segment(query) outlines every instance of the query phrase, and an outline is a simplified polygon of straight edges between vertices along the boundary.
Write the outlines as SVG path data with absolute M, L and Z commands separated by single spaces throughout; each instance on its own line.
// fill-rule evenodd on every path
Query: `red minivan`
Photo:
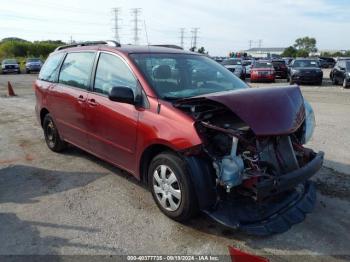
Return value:
M 102 159 L 127 171 L 148 186 L 159 208 L 168 216 L 178 221 L 185 221 L 201 210 L 217 221 L 231 228 L 240 228 L 251 234 L 264 235 L 286 231 L 293 224 L 301 222 L 315 204 L 315 186 L 308 180 L 322 167 L 323 153 L 316 153 L 302 146 L 311 139 L 315 123 L 313 110 L 303 98 L 297 86 L 255 89 L 251 88 L 225 68 L 207 56 L 168 47 L 120 45 L 113 41 L 102 42 L 89 42 L 58 47 L 46 60 L 34 85 L 36 97 L 36 114 L 43 129 L 47 146 L 54 152 L 61 152 L 70 144 L 80 148 Z

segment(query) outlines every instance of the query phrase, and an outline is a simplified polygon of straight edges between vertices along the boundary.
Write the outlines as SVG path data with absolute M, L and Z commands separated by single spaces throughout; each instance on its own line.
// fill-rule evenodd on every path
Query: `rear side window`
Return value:
M 66 57 L 62 66 L 59 77 L 59 83 L 65 84 L 71 86 L 84 89 L 88 89 L 92 67 L 93 65 L 95 54 L 94 52 L 78 52 L 74 53 L 69 53 Z
M 105 53 L 101 53 L 98 63 L 96 71 L 96 75 L 95 79 L 94 90 L 95 92 L 104 94 L 108 94 L 112 87 L 129 87 L 135 92 L 137 85 L 137 81 L 129 68 L 122 59 L 116 56 L 109 54 Z
M 64 53 L 59 53 L 57 54 L 56 54 L 49 56 L 42 68 L 38 77 L 41 81 L 42 80 L 50 82 L 55 82 L 57 77 L 60 64 L 62 57 L 63 59 Z

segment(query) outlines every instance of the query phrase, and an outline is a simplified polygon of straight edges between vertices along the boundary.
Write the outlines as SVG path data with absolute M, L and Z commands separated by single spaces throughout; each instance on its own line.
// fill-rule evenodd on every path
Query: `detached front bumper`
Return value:
M 287 174 L 282 175 L 273 179 L 264 181 L 258 184 L 256 190 L 257 199 L 264 199 L 267 197 L 280 194 L 281 193 L 294 188 L 299 184 L 307 180 L 317 173 L 322 166 L 324 157 L 324 153 L 322 152 L 317 153 L 319 154 L 315 154 L 314 158 L 306 165 L 301 168 Z
M 314 155 L 313 159 L 307 164 L 299 169 L 284 175 L 279 176 L 274 180 L 260 184 L 256 190 L 260 197 L 270 196 L 267 200 L 261 201 L 255 201 L 248 197 L 234 197 L 221 200 L 215 204 L 215 196 L 214 185 L 209 178 L 209 169 L 203 169 L 199 172 L 203 164 L 194 159 L 189 159 L 190 168 L 193 181 L 195 181 L 195 187 L 201 210 L 214 220 L 227 227 L 234 229 L 239 229 L 249 234 L 254 235 L 265 236 L 277 233 L 282 233 L 290 229 L 292 225 L 302 222 L 305 218 L 307 213 L 312 211 L 316 202 L 316 189 L 313 183 L 308 179 L 317 173 L 322 166 L 325 153 L 321 152 Z

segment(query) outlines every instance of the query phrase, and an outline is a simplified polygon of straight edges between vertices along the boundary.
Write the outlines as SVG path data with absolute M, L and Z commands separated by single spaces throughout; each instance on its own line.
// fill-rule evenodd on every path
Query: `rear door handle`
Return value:
M 79 95 L 77 99 L 79 102 L 85 102 L 86 100 L 83 95 Z
M 88 101 L 89 105 L 93 106 L 97 106 L 98 104 L 95 99 L 88 99 Z

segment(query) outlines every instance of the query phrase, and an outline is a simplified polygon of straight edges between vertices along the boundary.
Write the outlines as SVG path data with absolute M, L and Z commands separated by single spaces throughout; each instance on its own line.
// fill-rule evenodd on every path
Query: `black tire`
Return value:
M 290 85 L 294 85 L 295 83 L 292 78 L 291 76 L 289 79 L 289 83 Z
M 50 114 L 46 114 L 44 118 L 43 125 L 44 134 L 46 143 L 50 150 L 54 151 L 55 152 L 60 152 L 67 148 L 67 143 L 61 139 L 55 124 Z
M 148 184 L 153 196 L 154 200 L 161 211 L 167 216 L 177 221 L 182 222 L 186 221 L 198 213 L 198 203 L 190 176 L 187 170 L 187 166 L 184 160 L 174 153 L 170 152 L 164 152 L 154 157 L 149 166 L 148 173 Z M 178 206 L 176 210 L 171 211 L 162 206 L 161 201 L 157 198 L 160 198 L 160 195 L 165 198 L 162 193 L 155 193 L 155 186 L 161 187 L 154 176 L 155 171 L 160 172 L 161 166 L 169 167 L 170 170 L 167 169 L 167 171 L 172 171 L 175 176 L 177 180 L 174 186 L 180 190 L 181 200 L 177 201 Z M 164 200 L 165 205 L 169 204 L 170 209 L 170 204 L 169 200 Z M 168 172 L 168 179 L 170 176 Z M 172 199 L 174 202 L 174 199 L 171 195 Z
M 334 76 L 331 77 L 332 83 L 334 85 L 338 85 L 338 82 Z
M 29 74 L 30 74 L 30 70 L 26 70 L 26 73 Z
M 346 78 L 344 78 L 342 86 L 344 88 L 348 88 L 349 86 L 349 84 Z

